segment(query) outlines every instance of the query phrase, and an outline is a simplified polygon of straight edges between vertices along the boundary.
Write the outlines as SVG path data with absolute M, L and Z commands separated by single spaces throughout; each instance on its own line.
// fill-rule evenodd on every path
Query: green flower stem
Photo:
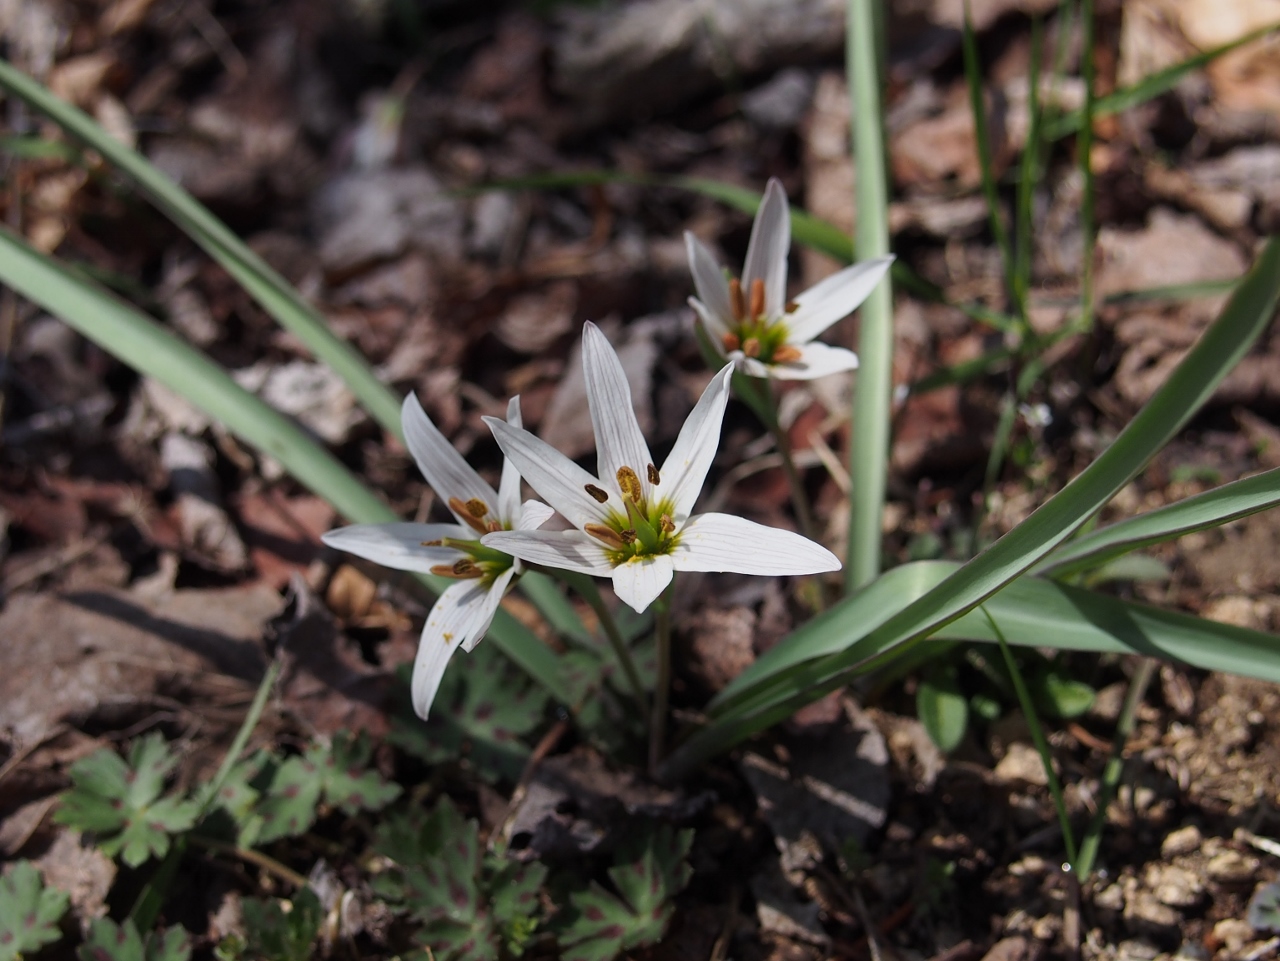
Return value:
M 597 615 L 618 661 L 622 667 L 642 713 L 648 711 L 648 700 L 636 666 L 625 641 L 594 580 L 589 576 L 581 573 L 559 569 L 546 568 L 541 570 L 558 578 L 582 597 Z
M 794 462 L 789 438 L 780 421 L 778 398 L 776 391 L 767 380 L 735 375 L 733 383 L 744 401 L 760 418 L 774 439 L 788 484 L 792 503 L 802 534 L 812 540 L 817 540 L 812 512 L 800 473 Z
M 655 639 L 657 660 L 657 673 L 650 725 L 649 758 L 649 768 L 651 776 L 655 776 L 665 754 L 666 724 L 672 668 L 671 647 L 671 606 L 675 581 L 674 577 L 656 603 Z

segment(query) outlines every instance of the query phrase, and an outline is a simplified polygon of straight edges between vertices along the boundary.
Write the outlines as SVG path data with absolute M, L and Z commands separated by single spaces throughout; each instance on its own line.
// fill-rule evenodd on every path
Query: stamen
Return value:
M 588 484 L 583 486 L 587 493 L 595 500 L 599 503 L 605 503 L 608 498 L 608 493 L 604 490 L 592 484 Z
M 465 502 L 457 497 L 453 497 L 448 500 L 448 505 L 455 515 L 459 517 L 469 526 L 478 533 L 483 534 L 488 533 L 487 527 L 480 520 L 488 511 L 487 506 L 477 498 Z M 473 505 L 479 505 L 481 513 L 477 514 L 473 510 Z
M 793 363 L 798 361 L 802 358 L 802 353 L 799 348 L 791 345 L 783 345 L 775 349 L 773 356 L 773 363 Z
M 637 504 L 641 503 L 642 495 L 642 489 L 639 477 L 633 469 L 627 466 L 623 466 L 618 469 L 616 476 L 622 494 Z
M 751 285 L 750 296 L 749 317 L 753 320 L 759 319 L 764 314 L 765 304 L 765 286 L 762 278 L 754 278 Z
M 740 337 L 736 334 L 731 332 L 723 335 L 722 342 L 727 352 L 737 351 L 741 345 Z
M 665 534 L 672 534 L 675 530 L 675 525 L 673 520 L 669 514 L 663 513 L 660 518 L 659 524 L 661 531 Z
M 439 539 L 434 540 L 429 540 L 420 542 L 420 546 L 427 547 L 439 547 L 443 546 L 443 541 Z
M 650 483 L 655 486 L 660 485 L 660 475 L 658 470 L 654 464 L 647 464 L 647 476 Z
M 489 511 L 488 506 L 484 501 L 478 498 L 472 498 L 466 502 L 466 508 L 468 513 L 472 516 L 478 519 L 484 518 Z
M 799 307 L 798 301 L 792 300 L 786 304 L 784 309 L 785 313 L 790 314 L 794 313 Z
M 735 319 L 740 322 L 745 319 L 746 307 L 742 290 L 741 281 L 736 278 L 732 278 L 729 283 L 730 303 Z
M 435 575 L 454 579 L 469 579 L 483 577 L 483 571 L 469 559 L 463 559 L 451 564 L 434 565 L 430 568 L 430 572 Z
M 759 356 L 761 352 L 761 345 L 758 338 L 750 337 L 744 343 L 742 348 L 744 355 L 750 358 L 755 358 Z
M 628 529 L 619 532 L 619 536 L 623 542 L 628 545 L 633 544 L 636 540 L 638 535 L 636 531 L 632 529 Z
M 596 538 L 615 550 L 620 550 L 625 547 L 626 543 L 619 534 L 611 528 L 601 524 L 587 523 L 583 528 L 585 532 Z
M 489 532 L 499 532 L 503 530 L 501 522 L 495 519 L 491 519 L 487 522 L 486 526 Z

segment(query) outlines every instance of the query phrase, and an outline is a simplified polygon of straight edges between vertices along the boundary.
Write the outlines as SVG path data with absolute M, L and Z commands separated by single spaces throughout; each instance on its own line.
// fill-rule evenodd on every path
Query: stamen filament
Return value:
M 479 498 L 464 502 L 461 498 L 451 497 L 448 501 L 448 505 L 455 515 L 461 519 L 471 528 L 481 535 L 489 533 L 487 526 L 480 520 L 489 510 Z M 482 508 L 482 513 L 478 514 L 474 513 L 472 507 L 477 504 Z
M 729 282 L 730 303 L 734 316 L 737 321 L 741 322 L 745 319 L 746 311 L 746 305 L 744 300 L 741 282 L 738 278 L 734 278 Z
M 585 532 L 601 541 L 614 550 L 622 550 L 627 543 L 618 532 L 607 526 L 588 522 L 583 528 Z
M 754 321 L 760 319 L 764 313 L 765 305 L 765 287 L 763 279 L 756 277 L 752 281 L 750 293 L 749 318 Z

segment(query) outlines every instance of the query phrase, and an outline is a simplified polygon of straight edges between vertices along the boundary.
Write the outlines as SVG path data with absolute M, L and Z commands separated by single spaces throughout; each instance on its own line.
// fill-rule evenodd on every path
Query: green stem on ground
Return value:
M 616 657 L 626 676 L 643 716 L 648 711 L 648 700 L 638 671 L 625 641 L 595 582 L 589 575 L 567 570 L 546 568 L 544 572 L 558 578 L 582 597 L 597 615 Z
M 779 411 L 779 400 L 776 387 L 772 382 L 762 379 L 743 376 L 734 380 L 739 393 L 749 392 L 751 396 L 742 398 L 758 415 L 774 440 L 788 484 L 791 501 L 802 534 L 812 540 L 817 540 L 812 510 L 803 483 L 803 479 L 794 461 L 789 437 L 780 420 Z
M 657 602 L 655 629 L 655 640 L 657 664 L 657 672 L 651 717 L 649 747 L 649 769 L 651 777 L 655 777 L 658 769 L 665 755 L 666 727 L 666 718 L 669 706 L 669 692 L 672 668 L 671 661 L 671 606 L 675 581 L 673 577 Z

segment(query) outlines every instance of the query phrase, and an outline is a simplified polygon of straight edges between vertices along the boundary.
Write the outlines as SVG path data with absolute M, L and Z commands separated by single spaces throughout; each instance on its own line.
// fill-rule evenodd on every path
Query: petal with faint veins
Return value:
M 518 468 L 509 459 L 505 459 L 502 470 L 499 487 L 497 509 L 499 518 L 504 526 L 511 526 L 516 524 L 521 512 L 520 487 L 520 474 Z M 506 422 L 513 427 L 519 429 L 523 427 L 519 395 L 511 398 L 508 404 Z
M 415 395 L 411 393 L 406 397 L 402 406 L 402 426 L 406 444 L 424 477 L 435 491 L 446 503 L 453 497 L 465 501 L 478 498 L 491 509 L 498 509 L 498 498 L 492 487 L 475 472 L 426 415 Z M 467 523 L 464 518 L 458 517 L 459 523 Z
M 433 566 L 454 562 L 464 555 L 453 548 L 424 546 L 423 542 L 439 540 L 444 538 L 473 539 L 475 535 L 469 528 L 447 524 L 422 524 L 407 522 L 395 522 L 386 524 L 354 525 L 326 532 L 321 539 L 327 545 L 392 569 L 415 572 L 428 573 Z
M 788 343 L 801 344 L 811 340 L 861 305 L 888 271 L 895 258 L 887 256 L 854 264 L 828 277 L 795 298 L 796 309 L 784 319 L 788 330 Z
M 710 513 L 692 516 L 680 532 L 678 543 L 672 555 L 676 571 L 730 572 L 758 575 L 803 575 L 838 570 L 841 566 L 839 559 L 823 546 L 797 533 L 765 526 L 733 515 Z
M 708 335 L 715 345 L 715 349 L 723 355 L 723 340 L 729 329 L 722 318 L 716 315 L 704 304 L 695 297 L 689 297 L 687 302 L 696 312 L 706 328 Z
M 509 554 L 529 563 L 574 571 L 596 576 L 609 576 L 614 569 L 603 547 L 593 538 L 580 530 L 552 531 L 507 531 L 485 535 L 481 540 L 483 545 Z
M 712 254 L 704 244 L 690 232 L 686 231 L 684 235 L 690 268 L 698 298 L 705 308 L 718 317 L 722 325 L 729 324 L 733 316 L 728 284 L 723 272 Z
M 421 718 L 426 719 L 449 660 L 479 626 L 487 630 L 488 623 L 480 624 L 490 591 L 476 579 L 453 584 L 442 593 L 429 614 L 423 629 L 412 675 L 411 692 L 415 711 Z
M 729 395 L 732 365 L 728 365 L 713 378 L 685 422 L 675 443 L 660 472 L 661 483 L 657 491 L 659 498 L 671 501 L 672 517 L 678 528 L 692 510 L 717 451 L 723 418 Z
M 583 367 L 589 406 L 597 448 L 598 470 L 601 479 L 608 482 L 607 489 L 617 489 L 617 471 L 625 466 L 636 472 L 646 497 L 650 488 L 645 469 L 652 459 L 634 411 L 629 384 L 622 365 L 604 333 L 588 321 L 583 330 Z
M 502 600 L 508 591 L 518 569 L 513 566 L 501 574 L 490 584 L 480 612 L 476 615 L 479 628 L 470 632 L 462 642 L 463 650 L 469 654 L 484 637 Z
M 643 612 L 661 593 L 673 578 L 675 569 L 672 556 L 665 554 L 633 558 L 613 568 L 612 573 L 614 593 L 637 612 Z
M 754 221 L 742 277 L 743 293 L 749 297 L 752 283 L 757 277 L 765 283 L 765 307 L 766 317 L 781 318 L 786 301 L 787 259 L 790 243 L 790 214 L 784 189 L 776 178 L 771 178 Z
M 549 520 L 555 512 L 550 506 L 535 500 L 528 500 L 523 503 L 518 520 L 514 526 L 516 530 L 534 530 L 539 528 Z
M 795 362 L 769 365 L 768 376 L 780 380 L 811 380 L 827 375 L 856 369 L 859 363 L 857 355 L 852 351 L 815 341 L 808 344 L 794 345 L 801 355 Z
M 608 506 L 598 503 L 586 491 L 587 484 L 598 488 L 602 482 L 553 447 L 527 431 L 514 428 L 494 417 L 484 417 L 485 421 L 507 458 L 515 463 L 521 475 L 537 493 L 574 525 L 580 528 L 588 523 L 607 523 L 610 517 Z M 615 501 L 612 507 L 621 511 L 621 505 Z M 610 499 L 618 497 L 615 492 Z

